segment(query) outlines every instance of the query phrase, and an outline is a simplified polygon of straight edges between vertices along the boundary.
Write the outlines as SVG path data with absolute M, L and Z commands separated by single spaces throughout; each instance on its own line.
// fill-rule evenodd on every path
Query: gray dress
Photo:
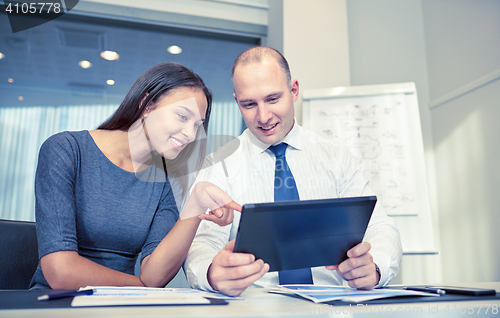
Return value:
M 35 179 L 36 215 L 39 257 L 58 251 L 76 251 L 82 256 L 101 265 L 132 275 L 137 258 L 140 252 L 142 259 L 151 253 L 175 224 L 179 215 L 171 186 L 165 176 L 165 172 L 154 165 L 144 170 L 138 175 L 124 170 L 115 165 L 102 153 L 93 140 L 88 131 L 59 133 L 47 139 L 41 147 Z M 39 263 L 31 283 L 31 289 L 49 289 L 50 287 L 44 277 Z

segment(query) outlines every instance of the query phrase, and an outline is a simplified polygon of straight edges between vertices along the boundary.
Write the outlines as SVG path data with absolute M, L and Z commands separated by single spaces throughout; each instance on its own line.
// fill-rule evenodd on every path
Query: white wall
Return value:
M 498 141 L 500 112 L 500 81 L 498 80 L 431 110 L 427 107 L 429 103 L 477 79 L 500 69 L 500 2 L 495 0 L 376 0 L 348 0 L 348 14 L 351 72 L 351 85 L 415 81 L 419 97 L 421 121 L 429 180 L 440 241 L 440 258 L 413 256 L 404 256 L 402 278 L 403 283 L 428 282 L 441 278 L 432 271 L 442 271 L 441 280 L 449 283 L 479 281 L 498 281 L 500 277 L 500 217 L 498 211 L 500 196 L 496 193 L 500 187 L 500 145 Z
M 283 54 L 288 60 L 293 78 L 298 80 L 301 93 L 304 89 L 319 88 L 328 88 L 338 86 L 350 86 L 349 57 L 349 47 L 347 29 L 347 21 L 346 0 L 284 0 L 283 5 Z M 295 114 L 298 122 L 302 123 L 302 94 L 299 101 L 295 103 Z
M 500 68 L 500 1 L 496 0 L 422 0 L 422 4 L 424 23 L 428 66 L 430 99 L 433 100 L 457 88 Z
M 435 108 L 431 112 L 436 165 L 437 189 L 443 268 L 443 278 L 445 282 L 500 281 L 500 194 L 500 143 L 498 139 L 500 135 L 500 80 L 497 80 Z M 429 80 L 429 90 L 432 101 L 494 71 L 500 70 L 500 0 L 422 0 Z
M 433 110 L 433 120 L 438 187 L 440 227 L 443 264 L 443 278 L 445 282 L 500 281 L 500 195 L 500 145 L 499 141 L 500 131 L 500 79 L 490 84 Z

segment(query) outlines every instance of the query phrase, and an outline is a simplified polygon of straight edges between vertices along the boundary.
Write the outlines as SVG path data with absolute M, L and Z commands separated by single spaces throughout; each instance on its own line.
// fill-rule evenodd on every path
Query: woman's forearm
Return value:
M 41 258 L 41 265 L 43 274 L 52 289 L 76 289 L 87 286 L 143 286 L 139 277 L 114 270 L 98 264 L 81 256 L 75 251 L 60 251 L 48 254 Z
M 177 274 L 185 259 L 194 237 L 199 224 L 201 220 L 197 217 L 193 217 L 183 220 L 179 219 L 174 226 L 152 253 L 144 259 L 141 265 L 141 280 L 145 286 L 152 287 L 164 287 Z
M 145 286 L 150 286 L 163 287 L 175 276 L 182 265 L 186 257 L 195 235 L 201 220 L 200 215 L 205 220 L 214 222 L 224 227 L 232 222 L 234 214 L 232 208 L 241 211 L 241 206 L 233 201 L 229 195 L 213 184 L 206 182 L 199 182 L 194 188 L 188 201 L 185 206 L 180 218 L 174 226 L 152 253 L 143 260 L 141 268 L 141 280 Z M 208 208 L 212 209 L 210 214 L 204 214 Z

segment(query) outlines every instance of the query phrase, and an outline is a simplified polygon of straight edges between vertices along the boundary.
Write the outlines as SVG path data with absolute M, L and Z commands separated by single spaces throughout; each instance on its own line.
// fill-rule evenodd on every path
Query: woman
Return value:
M 60 133 L 48 138 L 41 147 L 35 182 L 37 230 L 40 262 L 31 283 L 31 289 L 74 289 L 88 285 L 141 286 L 163 287 L 175 276 L 183 262 L 201 219 L 213 221 L 222 226 L 232 222 L 233 209 L 240 211 L 241 207 L 220 189 L 210 183 L 201 183 L 194 188 L 180 219 L 177 207 L 188 192 L 190 158 L 195 160 L 195 167 L 199 168 L 205 154 L 206 139 L 203 135 L 207 129 L 211 109 L 212 95 L 198 75 L 178 63 L 164 63 L 152 67 L 137 80 L 115 113 L 96 130 Z M 134 276 L 134 266 L 141 252 L 141 277 Z M 172 185 L 178 185 L 177 205 Z M 204 215 L 207 208 L 213 212 Z

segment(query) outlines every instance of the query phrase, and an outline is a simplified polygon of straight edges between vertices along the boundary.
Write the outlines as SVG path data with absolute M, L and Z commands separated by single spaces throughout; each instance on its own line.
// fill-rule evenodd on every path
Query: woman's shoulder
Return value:
M 82 131 L 65 131 L 57 133 L 51 136 L 45 140 L 44 144 L 58 144 L 62 145 L 76 143 L 80 143 L 86 139 L 89 135 L 89 133 L 86 129 Z
M 51 154 L 55 156 L 59 155 L 63 152 L 68 153 L 73 153 L 79 150 L 89 137 L 88 131 L 66 131 L 58 133 L 51 136 L 45 140 L 40 149 L 40 154 L 46 153 Z

